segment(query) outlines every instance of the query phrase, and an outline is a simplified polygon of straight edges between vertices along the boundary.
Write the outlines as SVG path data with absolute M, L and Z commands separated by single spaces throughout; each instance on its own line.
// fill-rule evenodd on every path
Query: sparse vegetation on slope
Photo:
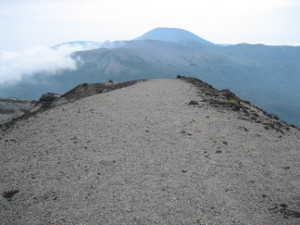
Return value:
M 24 100 L 13 98 L 0 98 L 0 124 L 10 121 L 12 119 L 17 117 L 21 115 L 26 111 L 35 105 L 37 101 L 35 100 Z

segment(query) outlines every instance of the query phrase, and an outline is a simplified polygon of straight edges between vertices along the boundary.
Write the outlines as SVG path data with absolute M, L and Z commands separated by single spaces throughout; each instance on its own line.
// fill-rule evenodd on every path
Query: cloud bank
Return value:
M 51 49 L 43 47 L 35 47 L 31 49 L 18 52 L 0 52 L 0 85 L 7 84 L 12 84 L 21 80 L 25 78 L 29 77 L 38 72 L 47 75 L 51 75 L 55 74 L 59 71 L 64 69 L 69 70 L 76 70 L 78 62 L 80 62 L 80 58 L 74 59 L 70 56 L 72 52 L 82 50 L 82 46 L 72 46 L 64 45 L 56 49 Z

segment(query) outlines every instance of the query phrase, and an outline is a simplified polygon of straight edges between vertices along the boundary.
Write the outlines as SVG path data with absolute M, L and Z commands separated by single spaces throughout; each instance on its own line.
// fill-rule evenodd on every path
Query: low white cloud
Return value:
M 82 50 L 82 46 L 72 46 L 64 45 L 56 49 L 51 49 L 43 47 L 35 47 L 31 49 L 18 52 L 0 52 L 0 84 L 11 84 L 21 80 L 23 78 L 31 76 L 38 72 L 48 75 L 55 74 L 59 71 L 64 69 L 69 70 L 76 70 L 78 62 L 80 62 L 80 58 L 74 59 L 70 56 L 72 52 Z

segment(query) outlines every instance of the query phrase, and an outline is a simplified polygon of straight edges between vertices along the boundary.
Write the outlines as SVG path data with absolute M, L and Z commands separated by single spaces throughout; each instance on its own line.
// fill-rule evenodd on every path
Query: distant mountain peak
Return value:
M 212 45 L 213 43 L 203 39 L 195 34 L 186 30 L 178 28 L 164 28 L 160 27 L 151 30 L 140 36 L 134 39 L 135 40 L 155 40 L 178 43 L 189 40 L 200 42 L 204 44 L 207 44 Z

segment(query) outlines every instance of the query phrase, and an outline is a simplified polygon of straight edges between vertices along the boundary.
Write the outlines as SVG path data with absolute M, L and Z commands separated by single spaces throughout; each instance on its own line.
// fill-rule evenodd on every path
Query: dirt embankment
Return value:
M 292 127 L 298 129 L 295 125 L 290 125 L 284 122 L 285 121 L 280 121 L 278 117 L 274 114 L 270 114 L 259 108 L 254 106 L 248 101 L 244 101 L 242 100 L 228 89 L 218 90 L 214 88 L 210 85 L 198 79 L 189 77 L 187 78 L 181 78 L 184 80 L 196 86 L 200 92 L 203 99 L 202 101 L 208 102 L 212 106 L 218 108 L 226 108 L 232 110 L 237 111 L 241 113 L 240 118 L 241 119 L 256 123 L 262 124 L 262 125 L 266 130 L 273 129 L 283 134 L 287 131 Z
M 13 100 L 5 99 L 5 109 L 7 113 L 2 115 L 0 113 L 0 129 L 7 129 L 17 121 L 26 119 L 32 116 L 56 106 L 74 101 L 83 98 L 94 95 L 108 92 L 130 86 L 134 84 L 144 80 L 133 80 L 135 81 L 121 82 L 95 83 L 87 83 L 81 84 L 77 86 L 73 89 L 66 93 L 62 95 L 55 93 L 45 93 L 39 101 L 35 100 Z M 1 98 L 0 100 L 0 111 L 1 109 Z M 18 108 L 17 113 L 15 108 Z M 11 103 L 9 106 L 7 102 Z M 14 112 L 11 111 L 14 109 Z

